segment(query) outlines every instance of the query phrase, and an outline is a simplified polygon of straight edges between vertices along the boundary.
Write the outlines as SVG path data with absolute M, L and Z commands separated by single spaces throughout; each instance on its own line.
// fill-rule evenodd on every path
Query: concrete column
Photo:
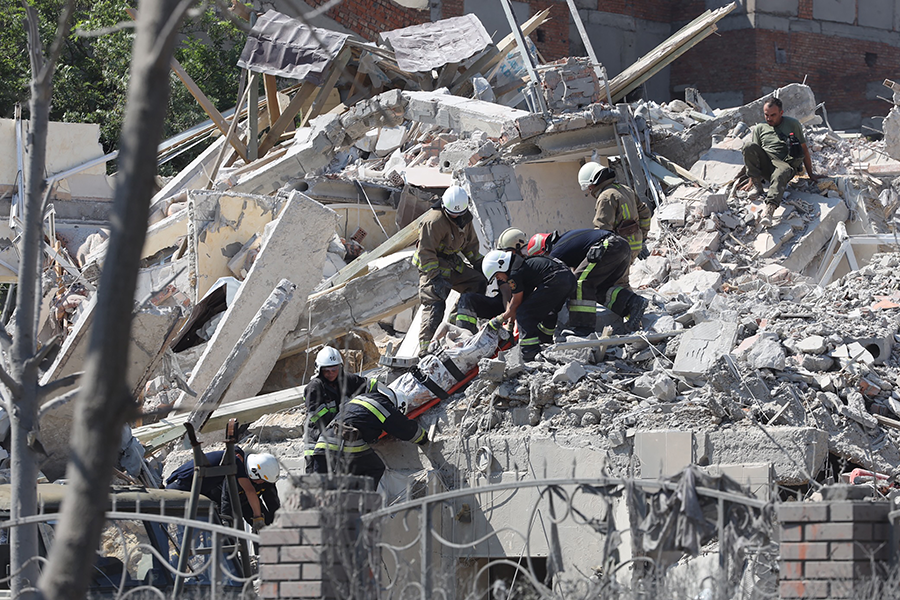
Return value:
M 327 478 L 315 475 L 294 477 L 294 489 L 288 492 L 272 526 L 265 528 L 260 534 L 259 569 L 261 598 L 297 599 L 318 598 L 326 600 L 373 598 L 377 596 L 376 574 L 380 572 L 380 560 L 374 544 L 374 531 L 362 527 L 360 516 L 381 507 L 381 497 L 373 491 L 371 478 L 350 476 Z
M 890 507 L 889 501 L 844 500 L 842 501 L 782 503 L 777 507 L 780 535 L 780 561 L 779 584 L 780 598 L 852 598 L 857 587 L 865 586 L 872 576 L 885 576 L 888 568 L 890 527 L 887 517 Z

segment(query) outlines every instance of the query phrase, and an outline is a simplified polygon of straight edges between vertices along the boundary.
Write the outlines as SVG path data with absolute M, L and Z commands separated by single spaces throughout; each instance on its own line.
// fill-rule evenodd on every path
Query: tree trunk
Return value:
M 114 199 L 110 241 L 98 290 L 97 318 L 93 325 L 81 390 L 78 396 L 71 442 L 72 457 L 67 468 L 68 486 L 49 562 L 40 581 L 40 588 L 46 597 L 55 599 L 82 598 L 90 581 L 92 565 L 99 542 L 118 445 L 109 441 L 120 439 L 123 423 L 137 412 L 125 381 L 134 293 L 156 170 L 157 145 L 161 137 L 169 90 L 169 66 L 176 33 L 187 4 L 180 6 L 177 0 L 143 0 L 138 15 L 125 119 L 120 139 L 119 172 Z
M 45 173 L 47 136 L 55 57 L 53 52 L 58 52 L 58 43 L 52 48 L 49 62 L 45 59 L 39 32 L 37 12 L 30 5 L 25 4 L 27 15 L 26 24 L 32 73 L 30 109 L 30 126 L 26 139 L 29 154 L 24 169 L 23 227 L 19 268 L 15 337 L 10 352 L 10 375 L 18 385 L 18 390 L 11 390 L 14 401 L 10 415 L 11 439 L 11 518 L 15 520 L 35 514 L 37 507 L 36 481 L 38 474 L 38 457 L 33 447 L 37 430 L 38 394 L 38 366 L 33 359 L 36 353 L 36 325 L 41 284 L 42 227 L 43 195 L 46 186 Z M 23 590 L 36 587 L 39 574 L 37 562 L 29 560 L 38 555 L 37 526 L 13 527 L 10 534 L 11 548 L 11 590 L 13 597 L 22 598 L 30 596 Z M 69 1 L 61 15 L 57 36 L 57 42 L 68 33 L 68 21 L 75 5 Z

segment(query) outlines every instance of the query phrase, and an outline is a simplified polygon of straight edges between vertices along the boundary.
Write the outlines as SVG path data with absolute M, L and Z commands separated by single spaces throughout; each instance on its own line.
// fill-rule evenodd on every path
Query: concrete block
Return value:
M 889 30 L 893 28 L 894 18 L 894 12 L 898 9 L 895 0 L 866 0 L 858 3 L 857 12 L 858 23 L 860 26 L 880 28 Z
M 806 577 L 810 579 L 855 579 L 872 575 L 872 569 L 873 565 L 868 561 L 842 561 L 833 560 L 829 561 L 808 561 L 804 563 L 804 572 Z
M 810 194 L 792 191 L 792 195 L 812 204 L 814 208 L 814 217 L 805 230 L 791 244 L 786 258 L 781 264 L 786 268 L 800 274 L 816 258 L 822 253 L 822 249 L 831 239 L 838 222 L 845 221 L 849 216 L 849 210 L 841 198 L 830 198 L 816 194 Z
M 770 283 L 780 283 L 787 282 L 791 277 L 792 272 L 777 263 L 773 263 L 760 268 L 757 272 L 758 279 Z
M 670 268 L 669 260 L 663 256 L 650 255 L 646 260 L 633 262 L 629 275 L 632 288 L 637 289 L 656 286 L 665 280 Z
M 669 281 L 659 289 L 659 294 L 666 298 L 673 298 L 681 294 L 692 296 L 701 296 L 705 294 L 710 290 L 717 291 L 722 282 L 722 275 L 718 273 L 706 271 L 701 269 L 690 272 L 677 279 Z
M 746 9 L 748 13 L 758 12 L 784 16 L 798 16 L 799 0 L 747 0 Z
M 439 92 L 403 92 L 403 96 L 406 100 L 405 118 L 422 123 L 438 125 L 452 129 L 460 135 L 470 134 L 476 131 L 484 131 L 489 137 L 498 138 L 506 132 L 515 131 L 518 138 L 520 127 L 528 130 L 537 126 L 536 116 L 528 112 L 484 101 L 459 97 Z M 547 127 L 544 125 L 541 132 Z
M 689 431 L 663 430 L 661 431 L 639 431 L 635 434 L 634 445 L 634 452 L 641 462 L 641 477 L 649 479 L 673 476 L 694 462 L 694 453 L 693 449 L 694 441 L 693 433 Z
M 856 8 L 857 4 L 856 0 L 813 0 L 813 19 L 820 20 L 838 22 L 842 23 L 853 24 L 856 19 Z
M 900 109 L 893 107 L 883 122 L 883 126 L 885 146 L 885 152 L 891 157 L 900 161 Z
M 888 546 L 879 542 L 863 543 L 855 541 L 853 542 L 828 542 L 830 543 L 818 542 L 814 544 L 824 544 L 828 546 L 828 555 L 824 558 L 839 561 L 850 560 L 868 560 L 873 557 L 876 560 L 888 560 L 890 557 L 890 550 Z M 810 560 L 825 560 L 817 557 Z
M 296 582 L 282 582 L 280 585 L 280 598 L 319 598 L 323 597 L 324 593 L 323 589 L 325 584 L 321 581 Z
M 269 582 L 274 581 L 297 581 L 300 577 L 301 569 L 299 564 L 261 564 L 259 570 L 260 580 Z
M 479 369 L 479 377 L 492 381 L 502 381 L 504 378 L 504 374 L 506 367 L 506 362 L 501 360 L 486 358 L 480 360 L 478 365 Z
M 798 351 L 810 354 L 822 354 L 826 349 L 826 342 L 824 337 L 817 335 L 813 335 L 805 338 L 796 343 L 795 347 Z
M 303 563 L 301 571 L 301 580 L 308 581 L 323 580 L 323 574 L 321 565 L 312 563 Z
M 299 544 L 300 535 L 298 529 L 283 529 L 272 527 L 266 527 L 260 533 L 260 546 L 277 546 L 294 545 Z
M 828 520 L 829 510 L 830 503 L 820 502 L 785 502 L 776 505 L 776 509 L 777 517 L 780 522 L 824 522 Z
M 586 375 L 586 371 L 581 363 L 571 362 L 560 367 L 555 371 L 552 377 L 552 381 L 556 383 L 565 383 L 573 385 Z
M 658 221 L 681 226 L 685 225 L 686 208 L 684 203 L 680 202 L 671 202 L 661 207 L 658 211 L 655 216 Z
M 750 348 L 745 355 L 745 359 L 750 368 L 755 369 L 760 369 L 764 368 L 781 371 L 785 369 L 786 356 L 784 348 L 779 341 L 777 335 L 773 334 L 765 333 L 759 336 L 756 341 Z
M 781 542 L 803 542 L 803 524 L 786 524 L 781 527 Z
M 743 463 L 741 464 L 714 464 L 703 468 L 712 475 L 726 475 L 740 484 L 747 487 L 751 493 L 760 499 L 768 500 L 774 484 L 774 474 L 771 463 Z
M 804 540 L 811 541 L 870 541 L 872 538 L 872 523 L 843 522 L 841 523 L 809 523 L 804 525 Z
M 748 456 L 752 456 L 755 462 L 767 462 L 773 465 L 776 483 L 787 485 L 800 485 L 808 482 L 808 476 L 815 477 L 821 470 L 828 452 L 828 432 L 809 427 L 769 427 L 766 434 L 755 428 L 731 429 L 727 431 L 711 431 L 707 434 L 710 455 L 708 460 L 712 464 L 722 463 L 729 464 L 745 462 Z
M 298 563 L 315 562 L 319 560 L 321 553 L 321 548 L 314 546 L 289 545 L 291 546 L 282 546 L 280 552 L 280 563 Z M 263 529 L 261 533 L 264 533 L 268 529 Z M 300 542 L 294 542 L 295 545 Z
M 695 164 L 691 167 L 690 172 L 705 181 L 718 185 L 722 185 L 731 181 L 735 178 L 743 167 L 743 157 L 740 149 L 722 147 L 719 143 L 703 154 Z
M 687 244 L 685 251 L 688 257 L 695 259 L 704 252 L 709 251 L 714 252 L 718 250 L 721 236 L 718 231 L 712 231 L 697 234 Z
M 297 326 L 307 298 L 320 278 L 328 244 L 335 231 L 337 219 L 336 213 L 298 192 L 293 192 L 234 299 L 224 314 L 222 321 L 193 371 L 189 383 L 192 389 L 205 390 L 239 338 L 273 289 L 283 277 L 296 285 L 293 298 L 265 334 L 265 338 L 237 375 L 219 402 L 225 402 L 252 397 L 258 393 L 280 355 L 285 336 Z M 297 239 L 302 239 L 305 249 L 301 254 L 297 252 Z M 178 404 L 182 405 L 189 400 L 183 393 Z
M 801 580 L 803 577 L 803 568 L 804 562 L 800 561 L 790 561 L 782 559 L 779 564 L 779 578 L 782 580 Z
M 407 130 L 403 125 L 396 127 L 390 127 L 382 128 L 379 133 L 377 142 L 375 146 L 375 152 L 377 156 L 382 157 L 389 155 L 395 150 L 401 147 L 405 141 Z
M 673 368 L 673 372 L 679 375 L 691 377 L 699 377 L 705 375 L 721 356 L 731 351 L 737 336 L 738 323 L 713 320 L 701 323 L 690 330 L 682 336 L 678 351 Z

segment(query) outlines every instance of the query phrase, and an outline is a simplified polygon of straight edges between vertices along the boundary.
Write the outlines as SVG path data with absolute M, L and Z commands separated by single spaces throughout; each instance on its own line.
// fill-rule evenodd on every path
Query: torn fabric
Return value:
M 300 21 L 273 10 L 269 11 L 259 18 L 250 33 L 237 65 L 252 71 L 304 81 L 319 85 L 324 82 L 324 72 L 344 46 L 349 35 L 325 29 L 308 27 Z

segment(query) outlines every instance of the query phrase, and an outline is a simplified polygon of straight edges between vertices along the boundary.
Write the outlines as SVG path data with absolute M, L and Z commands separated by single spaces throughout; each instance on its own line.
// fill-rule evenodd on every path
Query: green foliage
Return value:
M 50 118 L 56 121 L 98 123 L 101 129 L 101 142 L 106 152 L 116 149 L 125 109 L 133 33 L 132 22 L 125 10 L 130 4 L 124 0 L 76 0 L 76 10 L 70 34 L 66 40 L 57 66 Z M 236 64 L 245 36 L 225 16 L 219 17 L 212 8 L 185 21 L 176 46 L 176 57 L 199 86 L 219 110 L 226 110 L 235 104 L 239 74 Z M 19 0 L 3 0 L 0 5 L 0 117 L 12 117 L 15 103 L 21 102 L 26 119 L 31 72 L 27 50 L 24 11 Z M 208 118 L 182 84 L 173 76 L 165 133 L 166 137 L 174 135 Z M 28 0 L 36 9 L 40 17 L 40 31 L 45 50 L 52 41 L 64 0 Z M 186 157 L 167 165 L 169 170 L 176 170 L 191 158 Z

